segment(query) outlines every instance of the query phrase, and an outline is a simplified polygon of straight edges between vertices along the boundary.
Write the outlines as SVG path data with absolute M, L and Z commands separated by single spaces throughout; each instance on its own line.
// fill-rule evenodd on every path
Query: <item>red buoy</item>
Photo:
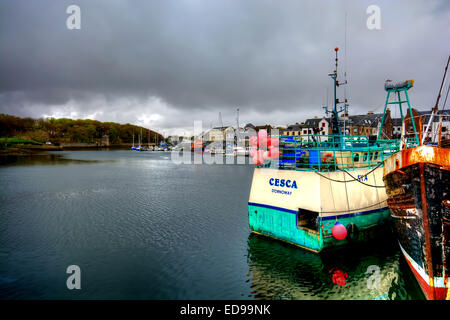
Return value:
M 332 234 L 337 240 L 341 240 L 345 239 L 347 235 L 347 231 L 344 225 L 338 222 L 337 222 L 333 225 L 332 230 Z

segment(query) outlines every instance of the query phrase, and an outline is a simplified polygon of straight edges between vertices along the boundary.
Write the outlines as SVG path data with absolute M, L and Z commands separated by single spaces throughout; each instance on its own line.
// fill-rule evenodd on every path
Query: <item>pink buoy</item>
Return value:
M 258 152 L 257 152 L 252 159 L 253 160 L 253 164 L 257 165 L 261 165 L 263 162 L 263 156 Z
M 258 131 L 258 143 L 260 147 L 262 146 L 266 146 L 267 144 L 267 131 L 263 129 Z
M 257 151 L 257 156 L 260 161 L 261 159 L 261 162 L 263 162 L 265 158 L 264 159 L 265 154 L 265 150 L 259 149 Z
M 341 240 L 345 239 L 347 235 L 347 231 L 344 225 L 338 222 L 337 222 L 333 225 L 332 229 L 332 233 L 333 237 L 337 239 L 337 240 Z
M 271 146 L 275 147 L 279 145 L 279 141 L 278 137 L 273 137 L 269 140 L 271 140 Z
M 274 146 L 270 147 L 270 158 L 274 159 L 278 159 L 279 157 L 279 148 L 277 147 L 272 147 Z
M 251 146 L 253 146 L 257 147 L 258 141 L 258 137 L 256 136 L 252 136 L 251 138 L 250 136 L 249 142 Z

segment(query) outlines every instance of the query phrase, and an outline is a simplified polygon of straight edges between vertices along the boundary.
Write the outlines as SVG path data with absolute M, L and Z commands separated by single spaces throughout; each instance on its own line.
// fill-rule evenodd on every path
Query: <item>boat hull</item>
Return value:
M 319 219 L 320 232 L 315 232 L 297 227 L 297 211 L 290 211 L 283 208 L 276 208 L 268 206 L 262 206 L 258 204 L 249 203 L 248 207 L 249 213 L 249 225 L 252 232 L 286 242 L 310 251 L 317 253 L 324 250 L 329 249 L 347 246 L 353 244 L 374 239 L 378 233 L 386 230 L 386 224 L 379 221 L 387 221 L 390 215 L 388 208 L 357 212 L 349 215 L 344 214 L 327 219 Z M 352 223 L 356 225 L 358 229 L 357 235 L 351 238 L 340 240 L 335 239 L 332 235 L 332 227 L 337 220 L 345 226 L 347 226 Z
M 314 252 L 340 247 L 372 239 L 376 236 L 381 227 L 389 226 L 390 215 L 386 200 L 387 199 L 382 179 L 382 167 L 372 170 L 364 169 L 352 171 L 352 176 L 360 176 L 365 184 L 356 181 L 344 172 L 324 172 L 320 174 L 310 171 L 276 170 L 277 169 L 256 168 L 254 173 L 248 206 L 249 226 L 252 232 L 287 242 Z M 332 227 L 338 221 L 348 228 L 348 236 L 343 240 L 336 240 L 332 234 Z M 302 217 L 308 214 L 314 214 L 314 226 L 305 227 L 301 225 Z M 374 189 L 372 185 L 382 186 Z M 349 181 L 344 183 L 336 181 Z
M 448 291 L 448 260 L 450 256 L 449 238 L 450 211 L 448 205 L 450 189 L 450 150 L 428 146 L 421 146 L 414 148 L 402 150 L 387 159 L 384 164 L 384 180 L 388 197 L 388 203 L 401 250 L 412 271 L 427 299 L 434 300 L 446 299 Z

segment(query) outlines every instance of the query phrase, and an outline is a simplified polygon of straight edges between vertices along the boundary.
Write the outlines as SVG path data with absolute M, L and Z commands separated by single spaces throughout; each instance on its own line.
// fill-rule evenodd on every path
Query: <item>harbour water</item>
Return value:
M 44 156 L 2 158 L 0 165 L 0 299 L 424 299 L 423 295 L 402 257 L 395 239 L 391 236 L 357 248 L 317 255 L 272 239 L 250 234 L 248 223 L 247 205 L 253 169 L 250 165 L 215 165 L 174 164 L 168 152 L 136 152 L 120 150 L 114 151 L 63 151 Z M 81 290 L 68 290 L 66 267 L 77 264 L 81 270 Z M 379 282 L 372 281 L 377 273 Z

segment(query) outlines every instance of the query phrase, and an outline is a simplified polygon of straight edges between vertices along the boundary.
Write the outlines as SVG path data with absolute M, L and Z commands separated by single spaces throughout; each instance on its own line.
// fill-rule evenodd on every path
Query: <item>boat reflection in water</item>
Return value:
M 379 242 L 346 250 L 338 250 L 319 255 L 305 250 L 299 250 L 295 247 L 257 234 L 250 234 L 248 241 L 248 254 L 249 276 L 255 299 L 307 300 L 311 299 L 324 300 L 410 300 L 425 299 L 420 288 L 413 279 L 408 267 L 402 258 L 400 252 L 396 249 L 394 240 L 388 239 L 381 246 Z M 379 282 L 375 281 L 379 273 Z

